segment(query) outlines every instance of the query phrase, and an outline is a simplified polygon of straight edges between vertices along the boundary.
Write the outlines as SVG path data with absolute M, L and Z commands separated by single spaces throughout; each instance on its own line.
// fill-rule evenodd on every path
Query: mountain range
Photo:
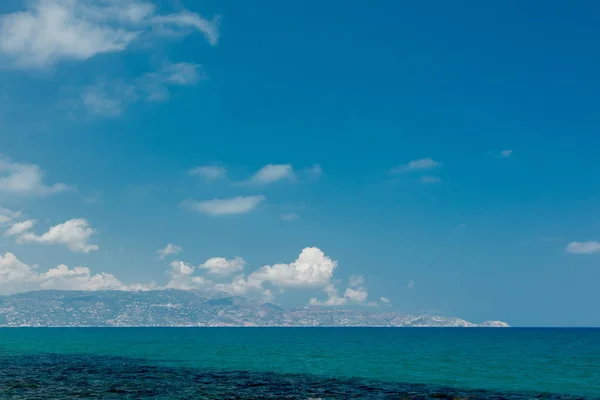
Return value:
M 101 291 L 46 290 L 21 293 L 0 297 L 0 327 L 125 327 L 158 326 L 188 327 L 201 326 L 357 326 L 386 327 L 508 327 L 506 323 L 499 321 L 488 321 L 478 324 L 452 317 L 402 315 L 398 313 L 304 306 L 293 308 L 285 308 L 270 302 L 252 300 L 242 297 L 224 294 L 208 297 L 197 291 L 169 289 L 136 292 L 112 290 Z

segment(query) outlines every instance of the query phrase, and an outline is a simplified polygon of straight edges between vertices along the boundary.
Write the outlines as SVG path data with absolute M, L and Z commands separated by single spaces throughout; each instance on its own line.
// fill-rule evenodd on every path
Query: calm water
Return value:
M 41 398 L 77 396 L 81 398 L 335 398 L 535 398 L 600 398 L 600 329 L 415 329 L 371 328 L 17 328 L 0 329 L 0 398 Z

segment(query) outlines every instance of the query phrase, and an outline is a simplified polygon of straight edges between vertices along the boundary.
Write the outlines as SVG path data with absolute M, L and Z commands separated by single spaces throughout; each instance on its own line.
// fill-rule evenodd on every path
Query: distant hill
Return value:
M 501 321 L 487 321 L 479 325 L 457 318 L 448 317 L 403 315 L 396 313 L 314 307 L 285 308 L 269 302 L 256 301 L 237 296 L 222 295 L 208 298 L 198 292 L 172 289 L 134 292 L 122 291 L 66 291 L 53 290 L 29 292 L 0 297 L 0 327 L 34 326 L 39 327 L 120 327 L 149 326 L 363 326 L 396 327 L 503 327 L 509 326 Z

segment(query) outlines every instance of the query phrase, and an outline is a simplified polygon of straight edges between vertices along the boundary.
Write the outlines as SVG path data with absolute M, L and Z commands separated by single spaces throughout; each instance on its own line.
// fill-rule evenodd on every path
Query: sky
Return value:
M 281 2 L 106 0 L 7 0 L 0 8 L 0 295 L 36 289 L 133 290 L 176 288 L 230 293 L 291 306 L 305 305 L 455 316 L 473 321 L 502 320 L 514 326 L 600 326 L 600 171 L 599 54 L 595 51 L 600 31 L 598 2 L 408 2 L 313 1 Z

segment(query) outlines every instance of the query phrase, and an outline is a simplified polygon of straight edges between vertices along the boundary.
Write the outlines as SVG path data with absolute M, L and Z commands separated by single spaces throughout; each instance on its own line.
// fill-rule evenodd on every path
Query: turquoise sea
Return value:
M 192 398 L 290 398 L 344 399 L 349 398 L 494 398 L 566 398 L 600 398 L 600 329 L 352 328 L 0 328 L 0 398 Z

